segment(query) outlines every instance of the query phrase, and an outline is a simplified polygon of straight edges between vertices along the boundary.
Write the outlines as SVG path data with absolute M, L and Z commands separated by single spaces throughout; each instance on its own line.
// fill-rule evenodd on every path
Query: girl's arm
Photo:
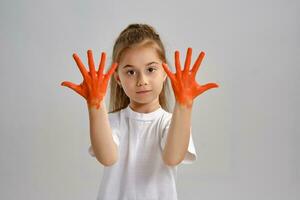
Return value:
M 90 137 L 93 151 L 98 161 L 102 164 L 106 166 L 112 165 L 117 161 L 118 155 L 118 150 L 117 146 L 113 140 L 112 135 L 112 130 L 111 130 L 105 105 L 103 100 L 106 93 L 107 87 L 108 82 L 112 74 L 117 67 L 118 63 L 113 63 L 112 65 L 106 74 L 103 74 L 105 61 L 106 57 L 106 53 L 104 51 L 101 56 L 101 61 L 99 65 L 99 69 L 96 71 L 93 57 L 92 50 L 88 50 L 88 60 L 89 70 L 88 72 L 78 55 L 74 53 L 73 56 L 81 73 L 83 77 L 83 82 L 78 85 L 68 81 L 63 81 L 60 85 L 68 87 L 76 92 L 85 98 L 88 106 L 90 123 Z
M 98 110 L 95 106 L 88 106 L 90 125 L 90 136 L 92 148 L 95 155 L 95 156 L 99 162 L 105 166 L 109 166 L 114 164 L 118 159 L 118 148 L 112 137 L 112 131 L 109 123 L 107 111 L 104 102 L 101 102 Z
M 192 107 L 183 106 L 180 104 L 176 102 L 173 113 L 170 126 L 168 132 L 168 134 L 165 146 L 163 152 L 163 159 L 166 165 L 176 165 L 180 163 L 184 158 L 188 148 L 190 136 L 190 129 L 191 121 Z
M 191 60 L 192 52 L 192 48 L 188 48 L 185 62 L 183 71 L 181 68 L 179 51 L 175 51 L 175 59 L 176 73 L 174 74 L 170 71 L 166 63 L 162 63 L 163 68 L 171 80 L 172 86 L 176 99 L 176 103 L 172 118 L 166 143 L 163 153 L 163 159 L 167 165 L 175 165 L 181 162 L 184 158 L 186 152 L 188 148 L 190 133 L 191 116 L 193 100 L 199 95 L 206 91 L 210 89 L 219 87 L 219 85 L 215 83 L 210 83 L 203 85 L 198 84 L 196 81 L 196 74 L 203 59 L 206 53 L 201 52 L 198 57 L 191 70 L 190 69 Z

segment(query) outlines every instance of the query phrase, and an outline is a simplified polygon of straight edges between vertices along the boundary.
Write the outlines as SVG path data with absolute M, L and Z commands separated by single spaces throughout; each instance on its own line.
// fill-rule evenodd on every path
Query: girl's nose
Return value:
M 147 81 L 143 75 L 141 75 L 138 77 L 137 86 L 146 85 L 148 84 Z

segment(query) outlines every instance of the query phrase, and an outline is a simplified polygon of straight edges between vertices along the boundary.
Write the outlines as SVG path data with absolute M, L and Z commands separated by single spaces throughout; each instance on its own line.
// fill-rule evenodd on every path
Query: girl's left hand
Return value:
M 165 71 L 171 80 L 172 87 L 175 95 L 176 100 L 179 104 L 191 107 L 194 99 L 195 98 L 202 93 L 212 88 L 216 88 L 220 86 L 215 83 L 209 83 L 204 85 L 200 85 L 196 82 L 195 77 L 196 77 L 196 73 L 206 53 L 202 52 L 201 52 L 191 70 L 192 71 L 189 70 L 191 61 L 192 49 L 193 48 L 188 48 L 185 63 L 184 69 L 182 72 L 179 57 L 179 51 L 175 51 L 175 59 L 176 73 L 174 74 L 170 71 L 167 64 L 166 63 L 162 63 L 162 65 Z

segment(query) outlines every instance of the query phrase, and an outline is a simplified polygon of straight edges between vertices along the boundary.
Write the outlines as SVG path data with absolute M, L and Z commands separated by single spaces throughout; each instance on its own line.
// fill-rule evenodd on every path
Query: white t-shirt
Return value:
M 172 113 L 170 113 L 161 108 L 149 113 L 141 113 L 133 111 L 129 105 L 127 107 L 117 112 L 108 114 L 114 140 L 118 146 L 119 154 L 119 160 L 113 165 L 108 167 L 104 167 L 102 179 L 98 193 L 97 200 L 177 200 L 176 184 L 177 174 L 177 166 L 169 166 L 165 164 L 162 159 L 162 152 L 165 145 L 169 127 L 171 122 Z M 181 163 L 188 164 L 192 163 L 198 158 L 195 149 L 191 133 L 188 149 L 184 159 Z M 89 152 L 94 157 L 93 151 L 90 145 Z

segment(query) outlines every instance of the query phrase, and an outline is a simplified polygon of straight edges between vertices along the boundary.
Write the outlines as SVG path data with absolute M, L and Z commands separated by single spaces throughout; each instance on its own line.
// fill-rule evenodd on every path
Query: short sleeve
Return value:
M 189 142 L 188 149 L 184 158 L 180 164 L 191 164 L 195 161 L 197 160 L 197 156 L 194 143 L 193 140 L 192 131 L 192 127 L 190 127 L 190 137 Z M 170 124 L 170 120 L 171 121 L 170 119 L 166 126 L 163 130 L 161 141 L 161 148 L 164 149 L 166 142 L 167 137 Z
M 117 113 L 111 113 L 107 115 L 109 116 L 108 117 L 111 129 L 112 129 L 112 136 L 113 140 L 117 145 L 118 147 L 120 143 L 119 134 L 119 121 Z M 90 144 L 88 151 L 91 156 L 95 157 L 95 154 L 91 145 Z

